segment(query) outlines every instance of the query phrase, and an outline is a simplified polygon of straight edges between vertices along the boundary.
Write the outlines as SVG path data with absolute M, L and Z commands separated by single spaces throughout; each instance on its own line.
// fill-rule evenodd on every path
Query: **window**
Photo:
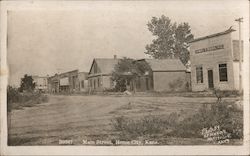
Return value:
M 220 81 L 228 81 L 227 74 L 227 64 L 219 64 L 219 73 Z
M 196 75 L 197 83 L 203 83 L 203 71 L 202 67 L 196 67 Z

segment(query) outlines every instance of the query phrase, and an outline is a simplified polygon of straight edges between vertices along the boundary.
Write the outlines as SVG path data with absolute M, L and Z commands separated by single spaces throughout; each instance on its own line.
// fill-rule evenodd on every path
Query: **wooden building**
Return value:
M 199 38 L 195 39 L 190 42 L 190 51 L 191 69 L 191 73 L 192 91 L 202 91 L 216 88 L 223 90 L 235 90 L 239 89 L 239 83 L 240 79 L 239 72 L 239 41 L 232 39 L 232 33 L 236 30 L 230 29 L 226 30 L 226 31 Z

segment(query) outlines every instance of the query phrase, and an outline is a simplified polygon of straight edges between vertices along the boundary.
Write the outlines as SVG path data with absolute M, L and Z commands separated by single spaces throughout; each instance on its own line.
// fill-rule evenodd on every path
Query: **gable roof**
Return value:
M 89 75 L 93 66 L 93 65 L 95 61 L 102 74 L 109 74 L 113 72 L 111 71 L 113 71 L 116 64 L 118 64 L 118 61 L 121 59 L 107 58 L 95 58 L 92 63 L 91 67 L 89 71 Z
M 140 61 L 145 60 L 151 67 L 152 71 L 186 71 L 186 68 L 180 60 L 181 59 L 142 59 L 137 61 Z
M 202 40 L 210 38 L 219 36 L 224 35 L 230 33 L 234 31 L 237 31 L 235 30 L 230 27 L 228 30 L 221 32 L 217 33 L 202 37 L 197 38 L 189 42 L 190 43 Z

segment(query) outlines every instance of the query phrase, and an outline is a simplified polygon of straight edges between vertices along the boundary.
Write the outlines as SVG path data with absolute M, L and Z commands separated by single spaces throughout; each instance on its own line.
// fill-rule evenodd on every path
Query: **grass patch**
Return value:
M 224 102 L 224 103 L 207 104 L 203 104 L 199 110 L 192 115 L 187 117 L 182 114 L 181 112 L 179 113 L 174 112 L 169 115 L 150 115 L 144 116 L 140 118 L 134 119 L 128 118 L 130 117 L 118 116 L 111 120 L 111 125 L 114 131 L 118 132 L 118 136 L 120 140 L 148 139 L 153 139 L 162 142 L 162 143 L 167 142 L 168 138 L 173 138 L 171 137 L 180 138 L 188 138 L 201 139 L 205 140 L 202 131 L 204 128 L 208 128 L 219 126 L 221 130 L 224 130 L 231 135 L 230 139 L 243 139 L 243 111 L 236 106 L 235 103 Z
M 30 142 L 33 142 L 39 139 L 39 137 L 35 138 L 28 138 L 14 137 L 10 137 L 8 140 L 8 146 L 15 146 L 22 145 L 26 144 Z

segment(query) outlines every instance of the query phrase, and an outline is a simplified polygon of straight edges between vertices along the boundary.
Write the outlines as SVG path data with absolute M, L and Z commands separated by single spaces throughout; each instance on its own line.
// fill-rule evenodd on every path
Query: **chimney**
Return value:
M 117 59 L 117 55 L 114 55 L 114 59 Z

